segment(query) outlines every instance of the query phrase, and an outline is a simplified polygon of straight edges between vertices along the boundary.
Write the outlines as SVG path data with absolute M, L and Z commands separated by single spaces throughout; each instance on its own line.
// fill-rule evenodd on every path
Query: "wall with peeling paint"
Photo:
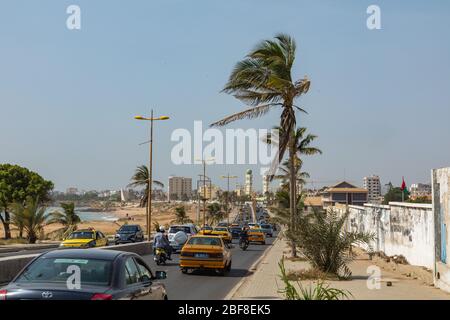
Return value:
M 433 211 L 435 222 L 435 255 L 434 282 L 435 286 L 450 293 L 450 260 L 448 256 L 450 247 L 450 237 L 450 232 L 449 228 L 450 224 L 450 168 L 432 169 Z
M 363 206 L 348 206 L 349 214 L 346 226 L 348 231 L 361 231 L 373 233 L 377 239 L 371 245 L 373 250 L 384 252 L 387 256 L 403 255 L 411 265 L 423 266 L 429 269 L 434 269 L 434 263 L 435 246 L 434 235 L 434 218 L 431 204 L 420 204 L 392 202 L 387 206 L 383 205 L 366 204 Z M 343 207 L 338 210 L 345 210 Z

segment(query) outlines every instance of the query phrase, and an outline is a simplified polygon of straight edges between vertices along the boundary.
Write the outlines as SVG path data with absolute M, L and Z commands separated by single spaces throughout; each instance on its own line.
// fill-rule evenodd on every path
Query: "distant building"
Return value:
M 201 185 L 198 190 L 199 195 L 201 198 L 205 198 L 208 200 L 213 200 L 218 198 L 219 193 L 221 190 L 220 188 L 214 185 L 208 185 L 207 183 L 206 187 L 206 191 L 205 188 L 205 186 Z
M 410 188 L 410 198 L 415 199 L 420 197 L 421 198 L 427 198 L 431 199 L 432 189 L 432 188 L 431 184 L 428 184 L 418 183 L 416 184 L 412 184 Z
M 69 195 L 77 195 L 79 193 L 77 188 L 73 187 L 68 188 L 66 190 L 66 194 Z
M 375 175 L 367 177 L 364 177 L 363 182 L 363 188 L 368 190 L 368 200 L 369 202 L 374 201 L 378 201 L 381 197 L 381 186 L 380 177 Z
M 307 196 L 304 201 L 304 210 L 307 211 L 311 212 L 315 209 L 321 210 L 322 208 L 323 210 L 323 198 L 319 196 Z
M 181 177 L 171 176 L 169 178 L 168 193 L 169 201 L 172 200 L 183 200 L 184 198 L 189 199 L 192 197 L 192 178 Z
M 243 187 L 241 186 L 243 185 L 238 185 L 237 183 L 235 191 L 237 196 L 240 197 L 244 195 L 245 195 L 245 191 Z
M 269 192 L 270 192 L 270 180 L 268 175 L 263 175 L 262 182 L 263 186 L 262 191 L 263 195 L 264 195 Z
M 252 169 L 251 171 L 250 169 L 246 171 L 245 178 L 245 194 L 248 195 L 252 195 L 253 189 L 253 178 Z
M 344 181 L 336 185 L 328 188 L 327 188 L 322 192 L 322 196 L 323 206 L 326 207 L 333 206 L 338 203 L 342 204 L 353 205 L 362 205 L 368 202 L 368 190 L 364 188 L 359 188 L 345 181 Z

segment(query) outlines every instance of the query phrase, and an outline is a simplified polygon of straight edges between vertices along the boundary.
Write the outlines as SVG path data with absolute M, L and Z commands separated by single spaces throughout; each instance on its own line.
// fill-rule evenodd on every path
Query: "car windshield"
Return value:
M 248 232 L 255 233 L 262 232 L 262 230 L 260 229 L 252 229 Z
M 71 279 L 67 279 L 79 271 L 81 287 L 84 285 L 89 285 L 108 286 L 110 282 L 112 266 L 112 262 L 105 260 L 79 258 L 39 258 L 26 269 L 21 274 L 16 281 L 18 283 L 43 283 L 47 284 L 52 283 L 65 283 Z
M 241 230 L 241 228 L 235 227 L 237 228 L 232 228 L 231 231 L 236 232 L 242 231 Z
M 228 231 L 228 229 L 227 228 L 223 228 L 220 227 L 218 228 L 213 229 L 216 231 Z
M 134 232 L 138 230 L 137 226 L 126 225 L 122 226 L 119 230 L 119 232 Z
M 269 229 L 272 227 L 269 225 L 262 225 L 261 227 L 265 229 Z
M 74 232 L 69 235 L 68 239 L 93 239 L 94 237 L 94 233 L 91 231 L 76 231 L 78 232 Z
M 192 237 L 188 242 L 188 244 L 193 245 L 200 245 L 217 246 L 221 246 L 221 242 L 219 238 L 211 237 Z
M 176 233 L 182 231 L 186 233 L 190 233 L 190 228 L 187 226 L 172 226 L 171 228 L 170 226 L 169 233 Z

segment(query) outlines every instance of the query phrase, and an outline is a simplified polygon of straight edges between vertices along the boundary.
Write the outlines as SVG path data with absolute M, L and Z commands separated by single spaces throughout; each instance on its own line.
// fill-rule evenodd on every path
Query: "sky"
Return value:
M 155 123 L 154 178 L 166 182 L 169 175 L 196 177 L 202 170 L 201 165 L 174 165 L 171 159 L 171 150 L 177 143 L 170 140 L 173 131 L 182 127 L 192 132 L 195 120 L 202 121 L 205 128 L 212 122 L 247 107 L 233 97 L 221 92 L 234 66 L 261 40 L 268 39 L 281 32 L 291 35 L 297 41 L 297 54 L 293 72 L 294 78 L 309 77 L 312 89 L 297 101 L 309 114 L 298 114 L 298 124 L 318 136 L 314 144 L 323 151 L 323 155 L 307 157 L 303 168 L 312 175 L 308 187 L 319 187 L 345 179 L 360 186 L 365 175 L 379 174 L 383 184 L 390 182 L 400 185 L 403 175 L 407 183 L 429 182 L 431 168 L 450 166 L 450 89 L 450 2 L 442 0 L 424 1 L 400 0 L 395 1 L 365 0 L 328 1 L 274 0 L 159 0 L 155 1 L 83 0 L 1 0 L 0 5 L 0 163 L 12 163 L 28 167 L 55 183 L 55 189 L 63 191 L 71 186 L 87 190 L 125 188 L 136 166 L 148 163 L 148 145 L 139 145 L 148 140 L 149 124 L 132 119 L 137 114 L 147 115 L 152 107 L 157 115 L 169 115 L 171 120 Z M 228 173 L 240 176 L 238 183 L 244 183 L 244 171 L 249 168 L 258 173 L 258 165 L 209 165 L 206 172 L 218 186 L 225 187 L 225 182 L 219 176 Z M 270 128 L 278 123 L 280 112 L 275 110 L 261 118 L 236 122 L 230 128 Z M 369 30 L 366 25 L 368 5 L 377 4 L 381 10 L 381 30 Z M 81 9 L 81 30 L 68 30 L 66 8 L 77 4 Z M 255 188 L 261 190 L 261 178 L 255 175 Z

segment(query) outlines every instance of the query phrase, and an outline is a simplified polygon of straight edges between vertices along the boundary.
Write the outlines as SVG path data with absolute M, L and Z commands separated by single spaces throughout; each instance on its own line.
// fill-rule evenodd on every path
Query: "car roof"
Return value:
M 41 257 L 44 258 L 76 258 L 81 259 L 83 258 L 88 259 L 115 260 L 119 256 L 123 254 L 127 254 L 126 252 L 114 250 L 94 249 L 58 249 L 60 250 L 55 250 L 44 253 Z

